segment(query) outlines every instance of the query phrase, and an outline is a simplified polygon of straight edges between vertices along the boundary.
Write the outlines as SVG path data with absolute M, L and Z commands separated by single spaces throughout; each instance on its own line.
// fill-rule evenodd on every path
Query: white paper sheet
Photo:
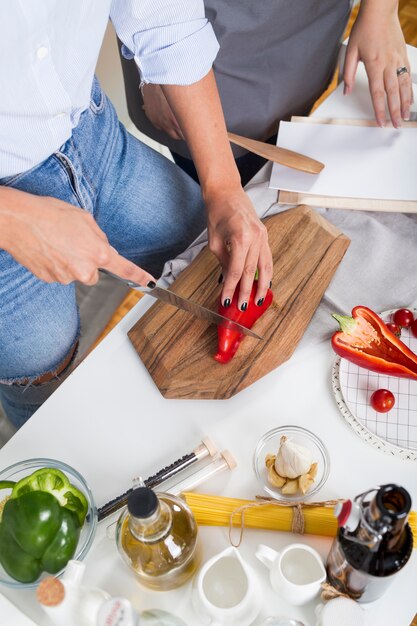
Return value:
M 299 152 L 323 162 L 326 167 L 317 175 L 303 173 L 274 163 L 271 175 L 270 186 L 277 189 L 328 196 L 413 201 L 417 200 L 417 128 L 402 127 L 401 129 L 353 126 L 281 122 L 277 143 L 279 146 Z

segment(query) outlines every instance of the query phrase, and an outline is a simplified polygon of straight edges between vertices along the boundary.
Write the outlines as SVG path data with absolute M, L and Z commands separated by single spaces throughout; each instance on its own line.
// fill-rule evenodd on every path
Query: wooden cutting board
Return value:
M 213 359 L 217 344 L 217 327 L 166 304 L 156 302 L 129 331 L 129 337 L 163 396 L 167 398 L 186 399 L 224 399 L 232 396 L 274 369 L 290 357 L 303 334 L 349 244 L 349 239 L 310 207 L 298 206 L 266 219 L 274 265 L 273 282 L 274 302 L 253 328 L 264 340 L 245 337 L 235 357 L 227 364 L 220 364 Z M 218 282 L 221 270 L 216 258 L 206 246 L 171 286 L 172 291 L 216 311 L 221 288 Z

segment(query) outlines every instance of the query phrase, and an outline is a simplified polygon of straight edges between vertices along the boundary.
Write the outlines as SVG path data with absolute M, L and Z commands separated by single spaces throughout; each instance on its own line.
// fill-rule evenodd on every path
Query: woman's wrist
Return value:
M 381 17 L 390 17 L 398 14 L 398 0 L 361 0 L 360 9 L 360 14 L 372 14 L 373 17 L 377 19 Z
M 22 220 L 25 220 L 25 207 L 30 200 L 31 194 L 12 188 L 0 185 L 0 249 L 8 250 L 15 240 L 22 226 Z M 27 214 L 29 218 L 35 217 L 33 211 L 29 210 Z
M 237 168 L 233 167 L 227 176 L 224 172 L 215 175 L 211 175 L 208 180 L 200 180 L 202 195 L 206 205 L 226 196 L 230 196 L 241 193 L 242 189 L 239 172 L 238 172 Z M 232 166 L 235 166 L 234 161 Z

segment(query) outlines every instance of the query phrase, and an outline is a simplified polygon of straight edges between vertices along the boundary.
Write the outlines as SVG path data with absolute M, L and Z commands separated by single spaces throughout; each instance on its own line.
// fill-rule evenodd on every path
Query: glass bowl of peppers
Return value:
M 275 428 L 264 434 L 259 441 L 255 449 L 253 460 L 254 471 L 259 483 L 266 492 L 276 500 L 295 501 L 301 501 L 309 499 L 317 493 L 324 485 L 329 475 L 330 467 L 330 461 L 327 449 L 323 442 L 312 432 L 302 427 L 293 425 L 288 425 Z
M 32 588 L 37 586 L 41 578 L 48 575 L 59 576 L 70 559 L 83 560 L 92 544 L 97 524 L 97 513 L 92 493 L 83 476 L 71 466 L 57 460 L 46 458 L 34 458 L 19 462 L 0 471 L 0 583 L 11 587 Z

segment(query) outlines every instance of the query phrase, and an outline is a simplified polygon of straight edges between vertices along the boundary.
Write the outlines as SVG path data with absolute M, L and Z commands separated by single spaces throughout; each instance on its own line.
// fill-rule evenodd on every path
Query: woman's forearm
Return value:
M 162 85 L 162 89 L 177 119 L 188 145 L 198 172 L 203 194 L 205 196 L 215 193 L 219 186 L 232 188 L 240 186 L 240 178 L 229 143 L 222 109 L 213 72 L 212 70 L 205 77 L 196 83 L 188 86 Z
M 240 176 L 231 150 L 219 96 L 213 73 L 211 70 L 203 79 L 189 86 L 163 86 L 163 91 L 184 135 L 196 166 L 207 210 L 208 236 L 210 249 L 217 256 L 222 267 L 225 278 L 221 297 L 223 303 L 231 303 L 236 285 L 239 283 L 239 307 L 245 310 L 251 291 L 256 270 L 259 275 L 257 301 L 264 298 L 272 277 L 273 264 L 266 228 L 260 221 L 250 200 L 241 187 Z

